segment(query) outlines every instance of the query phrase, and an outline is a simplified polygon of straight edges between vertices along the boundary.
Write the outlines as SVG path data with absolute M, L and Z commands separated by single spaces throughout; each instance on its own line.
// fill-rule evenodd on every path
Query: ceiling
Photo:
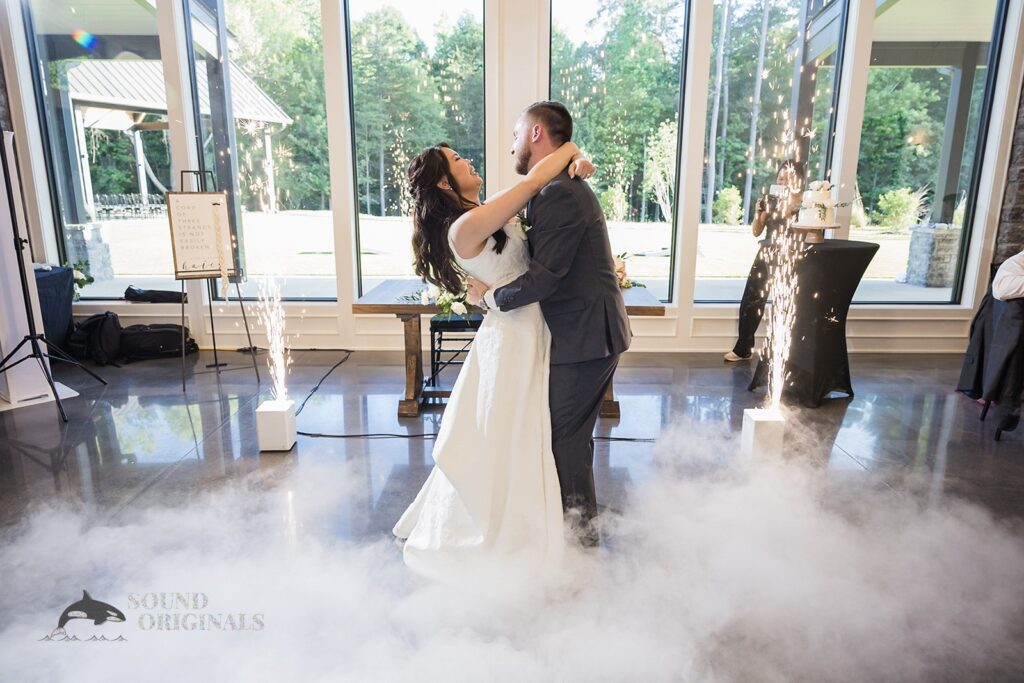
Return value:
M 881 12 L 875 19 L 874 41 L 949 42 L 990 42 L 998 0 L 880 0 L 878 4 Z

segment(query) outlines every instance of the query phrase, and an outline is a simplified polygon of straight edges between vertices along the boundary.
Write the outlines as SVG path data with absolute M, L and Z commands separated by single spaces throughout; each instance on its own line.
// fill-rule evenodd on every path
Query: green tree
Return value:
M 870 213 L 877 213 L 879 200 L 883 194 L 900 188 L 921 187 L 934 184 L 940 153 L 944 125 L 945 103 L 940 93 L 948 93 L 949 79 L 936 69 L 883 67 L 870 69 L 863 125 L 857 178 L 865 208 Z
M 653 193 L 660 208 L 663 220 L 669 220 L 672 215 L 673 194 L 676 172 L 678 119 L 672 119 L 662 123 L 648 141 L 647 148 L 647 162 L 644 175 L 644 191 Z
M 137 192 L 137 183 L 134 172 L 135 159 L 131 138 L 123 132 L 95 128 L 87 130 L 86 143 L 92 187 L 95 194 L 125 194 Z
M 712 93 L 712 104 L 708 130 L 706 173 L 706 191 L 709 197 L 715 195 L 715 183 L 717 170 L 716 155 L 719 139 L 718 126 L 723 93 L 727 96 L 727 80 L 724 73 L 727 64 L 725 60 L 728 35 L 729 10 L 730 6 L 729 0 L 725 0 L 715 9 L 720 15 L 715 63 L 715 81 Z M 711 203 L 707 201 L 705 220 L 709 224 L 712 220 L 712 210 Z
M 264 208 L 268 187 L 265 162 L 264 131 L 271 125 L 278 203 L 283 208 L 325 209 L 328 204 L 329 180 L 326 132 L 325 96 L 323 88 L 323 56 L 319 4 L 311 0 L 233 0 L 226 4 L 228 26 L 233 37 L 231 58 L 293 121 L 285 126 L 250 120 L 236 120 L 236 137 L 240 198 L 244 206 L 259 210 Z
M 741 224 L 742 218 L 742 198 L 739 190 L 731 185 L 723 188 L 718 192 L 713 204 L 713 221 L 720 224 L 733 225 Z
M 440 141 L 444 133 L 441 111 L 441 96 L 429 68 L 429 57 L 425 45 L 395 8 L 386 7 L 367 15 L 352 26 L 352 61 L 357 163 L 364 191 L 361 209 L 370 214 L 376 201 L 376 213 L 381 216 L 400 213 L 405 192 L 400 176 L 409 158 L 422 148 Z M 389 175 L 388 168 L 396 170 Z
M 604 0 L 591 25 L 607 26 L 600 43 L 574 46 L 556 30 L 553 37 L 552 94 L 567 104 L 574 116 L 580 144 L 601 170 L 596 183 L 606 211 L 612 216 L 624 212 L 624 219 L 644 218 L 652 182 L 645 182 L 644 171 L 649 156 L 646 147 L 650 137 L 662 123 L 675 117 L 677 108 L 681 38 L 679 3 L 662 0 Z
M 328 205 L 330 183 L 326 109 L 324 98 L 323 49 L 319 17 L 310 24 L 308 35 L 296 38 L 290 45 L 283 62 L 291 67 L 275 80 L 275 85 L 267 92 L 273 92 L 292 120 L 291 124 L 283 128 L 276 136 L 275 161 L 278 171 L 276 178 L 283 208 L 297 209 L 326 209 Z
M 470 13 L 464 12 L 452 26 L 441 27 L 438 31 L 430 69 L 438 89 L 443 116 L 444 138 L 466 158 L 472 159 L 478 172 L 484 176 L 484 75 L 483 28 Z

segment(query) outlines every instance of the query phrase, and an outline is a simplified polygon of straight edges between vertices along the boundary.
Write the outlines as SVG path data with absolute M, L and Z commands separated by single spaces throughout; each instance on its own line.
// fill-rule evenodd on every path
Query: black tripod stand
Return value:
M 44 334 L 37 331 L 31 301 L 23 254 L 23 250 L 29 241 L 20 237 L 17 219 L 17 208 L 12 179 L 12 172 L 5 149 L 0 148 L 0 161 L 3 171 L 13 230 L 16 256 L 29 332 L 0 363 L 0 374 L 5 373 L 26 360 L 32 359 L 36 360 L 52 392 L 61 420 L 66 423 L 68 419 L 59 396 L 51 373 L 43 358 L 68 363 L 79 367 L 104 385 L 108 384 L 103 379 L 61 350 L 47 341 Z M 29 344 L 29 353 L 15 362 L 10 362 L 22 347 Z M 4 144 L 0 137 L 0 147 Z

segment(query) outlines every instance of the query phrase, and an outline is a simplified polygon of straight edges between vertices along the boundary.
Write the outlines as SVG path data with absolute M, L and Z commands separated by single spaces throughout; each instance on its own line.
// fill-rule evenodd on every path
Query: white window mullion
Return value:
M 171 153 L 170 186 L 173 191 L 195 191 L 199 189 L 194 176 L 186 176 L 184 187 L 181 182 L 181 171 L 199 169 L 198 151 L 194 143 L 196 136 L 191 81 L 193 76 L 189 67 L 189 52 L 192 48 L 187 39 L 183 2 L 189 0 L 158 0 L 156 4 L 158 33 L 167 104 L 168 131 Z M 186 280 L 188 326 L 198 345 L 205 348 L 213 345 L 205 308 L 206 289 L 204 280 Z
M 840 92 L 836 117 L 836 131 L 832 164 L 832 180 L 837 185 L 839 202 L 850 204 L 836 210 L 836 219 L 841 228 L 834 231 L 833 238 L 848 239 L 852 212 L 852 205 L 856 192 L 856 180 L 870 64 L 876 8 L 876 0 L 849 0 L 849 8 L 846 38 L 840 78 Z
M 353 347 L 355 318 L 351 306 L 358 290 L 355 245 L 356 206 L 352 140 L 352 125 L 350 104 L 349 53 L 344 0 L 322 0 L 321 7 L 325 67 L 324 76 L 330 173 L 332 218 L 334 235 L 340 346 L 349 348 Z
M 487 157 L 496 162 L 496 175 L 488 175 L 489 193 L 508 187 L 518 179 L 507 151 L 511 144 L 511 131 L 520 112 L 531 103 L 548 97 L 548 77 L 550 46 L 550 0 L 497 0 L 489 3 L 488 8 L 497 5 L 496 69 L 487 71 L 485 78 L 497 78 L 496 132 L 493 139 L 489 133 L 487 138 L 497 144 L 498 154 Z
M 0 4 L 0 56 L 8 84 L 8 97 L 18 159 L 27 206 L 28 234 L 32 247 L 32 260 L 58 263 L 60 259 L 47 173 L 39 114 L 34 96 L 33 67 L 30 61 L 27 41 L 35 38 L 26 36 L 22 2 L 5 2 Z
M 502 163 L 508 163 L 505 153 L 507 137 L 500 129 L 501 90 L 500 83 L 500 56 L 499 47 L 500 43 L 502 0 L 484 0 L 484 62 L 485 160 L 486 192 L 488 196 L 501 189 L 500 183 L 502 176 L 501 171 Z
M 682 85 L 683 104 L 680 146 L 680 161 L 676 192 L 679 199 L 676 218 L 676 242 L 674 270 L 674 301 L 681 309 L 692 310 L 693 305 L 700 219 L 707 109 L 713 27 L 713 3 L 690 0 L 688 10 L 688 30 L 685 36 L 685 72 Z

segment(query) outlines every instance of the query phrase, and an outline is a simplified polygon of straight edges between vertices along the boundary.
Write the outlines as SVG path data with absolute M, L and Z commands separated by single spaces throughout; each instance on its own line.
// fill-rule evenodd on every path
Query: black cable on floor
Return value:
M 437 437 L 437 432 L 410 434 L 376 433 L 368 434 L 340 434 L 316 433 L 301 431 L 297 431 L 296 434 L 314 438 L 361 439 L 373 440 L 382 439 L 432 439 Z M 335 370 L 349 360 L 354 351 L 342 349 L 347 354 L 330 368 L 304 398 L 296 411 L 296 417 L 300 414 L 308 401 L 318 390 L 323 383 Z M 654 443 L 657 439 L 643 438 L 615 437 L 594 437 L 595 441 L 637 442 L 642 443 Z
M 296 411 L 296 417 L 301 413 L 307 402 L 320 387 L 323 383 L 334 371 L 348 360 L 354 352 L 352 350 L 342 349 L 346 354 L 343 358 L 330 368 L 320 379 L 317 383 L 306 396 Z
M 420 438 L 427 439 L 431 439 L 436 437 L 437 433 L 403 434 L 378 433 L 374 434 L 336 434 L 314 433 L 298 431 L 296 433 L 304 436 L 318 438 L 353 439 L 365 439 L 369 440 L 386 439 L 416 439 Z
M 437 432 L 430 433 L 408 434 L 391 434 L 387 433 L 365 434 L 337 434 L 313 433 L 297 431 L 297 434 L 310 437 L 319 438 L 354 439 L 366 439 L 370 440 L 391 438 L 402 439 L 415 439 L 419 438 L 428 439 L 432 439 L 438 436 Z M 594 436 L 593 441 L 618 442 L 651 443 L 655 443 L 657 439 L 649 438 L 613 437 L 606 437 Z

